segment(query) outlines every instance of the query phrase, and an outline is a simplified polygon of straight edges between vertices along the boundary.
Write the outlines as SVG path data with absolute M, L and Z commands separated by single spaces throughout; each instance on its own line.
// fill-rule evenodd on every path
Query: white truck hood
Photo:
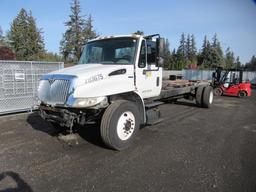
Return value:
M 135 90 L 134 81 L 134 65 L 122 65 L 100 64 L 80 64 L 70 67 L 66 68 L 56 71 L 50 73 L 47 75 L 67 75 L 76 76 L 77 80 L 74 93 L 74 97 L 78 98 L 85 97 L 93 97 L 104 96 L 127 92 Z M 113 72 L 118 70 L 122 70 L 122 69 L 126 71 L 124 74 L 110 75 Z
M 116 65 L 98 64 L 79 64 L 74 66 L 65 68 L 55 71 L 54 71 L 48 74 L 56 74 L 71 75 L 79 77 L 83 77 L 86 75 L 87 77 L 91 75 L 89 74 L 94 74 L 98 72 L 98 73 L 102 71 L 106 71 L 110 72 L 116 69 L 120 69 L 125 68 L 127 67 L 124 65 Z

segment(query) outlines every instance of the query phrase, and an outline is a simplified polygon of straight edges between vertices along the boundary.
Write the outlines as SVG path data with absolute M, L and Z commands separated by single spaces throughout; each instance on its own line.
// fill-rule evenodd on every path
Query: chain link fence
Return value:
M 39 81 L 41 76 L 52 71 L 60 69 L 64 67 L 64 63 L 60 62 L 46 62 L 24 61 L 10 61 L 0 60 L 0 115 L 2 114 L 32 110 L 36 104 L 36 100 L 35 98 Z

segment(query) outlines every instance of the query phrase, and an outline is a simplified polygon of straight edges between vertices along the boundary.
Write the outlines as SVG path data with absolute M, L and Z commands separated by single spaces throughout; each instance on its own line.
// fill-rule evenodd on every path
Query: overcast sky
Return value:
M 177 48 L 180 38 L 181 33 L 190 34 L 194 34 L 196 38 L 197 48 L 200 49 L 205 34 L 210 40 L 216 32 L 221 42 L 223 50 L 230 46 L 236 56 L 240 56 L 241 61 L 245 62 L 249 61 L 252 55 L 256 53 L 256 3 L 252 0 L 179 0 L 159 0 L 155 1 L 143 0 L 129 0 L 125 1 L 117 0 L 80 0 L 82 9 L 82 14 L 85 15 L 91 14 L 94 20 L 94 26 L 97 32 L 101 35 L 130 34 L 135 31 L 139 30 L 143 31 L 147 34 L 159 33 L 163 36 L 169 39 L 171 50 Z M 68 16 L 70 13 L 70 6 L 71 0 L 45 0 L 41 1 L 29 0 L 0 0 L 0 25 L 5 33 L 9 29 L 11 22 L 17 15 L 20 9 L 24 7 L 27 11 L 31 10 L 34 17 L 36 18 L 38 27 L 43 29 L 46 49 L 52 52 L 59 52 L 59 43 L 65 30 L 64 22 L 68 20 Z

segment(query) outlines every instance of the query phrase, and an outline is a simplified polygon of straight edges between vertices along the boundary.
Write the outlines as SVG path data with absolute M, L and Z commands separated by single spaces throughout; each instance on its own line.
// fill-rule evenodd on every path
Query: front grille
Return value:
M 65 104 L 66 101 L 69 94 L 70 90 L 71 81 L 66 79 L 43 79 L 45 80 L 41 80 L 39 86 L 38 91 L 38 95 L 39 99 L 45 103 L 50 104 Z

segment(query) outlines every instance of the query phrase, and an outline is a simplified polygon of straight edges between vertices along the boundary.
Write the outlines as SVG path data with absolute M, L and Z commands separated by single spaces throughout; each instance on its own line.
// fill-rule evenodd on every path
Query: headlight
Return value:
M 71 106 L 72 107 L 76 107 L 80 108 L 85 107 L 91 107 L 101 103 L 106 104 L 107 104 L 107 98 L 105 97 L 94 97 L 92 98 L 73 98 L 73 99 L 72 103 L 68 102 L 67 104 Z

